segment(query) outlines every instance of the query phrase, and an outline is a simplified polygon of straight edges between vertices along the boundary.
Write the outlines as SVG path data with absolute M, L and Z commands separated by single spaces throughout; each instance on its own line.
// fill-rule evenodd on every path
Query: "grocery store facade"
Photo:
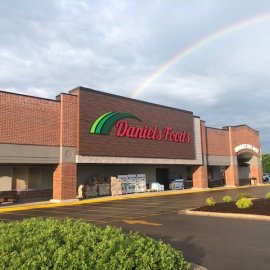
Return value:
M 54 100 L 40 98 L 1 91 L 0 96 L 1 111 L 0 118 L 1 129 L 0 136 L 0 192 L 16 191 L 20 199 L 31 199 L 50 198 L 57 202 L 76 199 L 78 186 L 87 183 L 91 177 L 102 176 L 106 177 L 127 174 L 145 174 L 147 183 L 158 181 L 167 188 L 170 180 L 181 178 L 185 179 L 185 186 L 201 189 L 217 185 L 236 186 L 248 183 L 250 178 L 256 179 L 257 184 L 262 183 L 262 174 L 259 132 L 245 125 L 233 126 L 227 126 L 221 129 L 206 127 L 205 122 L 191 112 L 101 92 L 82 87 L 78 87 L 66 93 L 62 93 Z

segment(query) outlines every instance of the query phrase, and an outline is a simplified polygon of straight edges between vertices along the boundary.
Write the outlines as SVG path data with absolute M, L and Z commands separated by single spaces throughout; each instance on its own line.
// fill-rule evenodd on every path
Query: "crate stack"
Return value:
M 112 177 L 96 176 L 90 177 L 88 182 L 84 187 L 84 197 L 88 198 L 92 197 L 105 196 L 113 195 L 112 196 L 127 194 L 130 194 L 138 192 L 146 192 L 146 174 L 129 174 L 127 175 L 119 175 L 116 177 L 110 176 Z
M 144 174 L 137 174 L 137 178 L 136 183 L 135 192 L 145 192 L 146 190 L 146 175 Z
M 121 182 L 121 186 L 122 194 L 127 194 L 127 187 L 128 179 L 127 175 L 118 175 L 117 177 Z
M 85 186 L 85 197 L 87 198 L 91 197 L 106 196 L 111 195 L 111 187 L 107 177 L 102 176 L 93 176 L 92 178 L 91 176 L 88 182 Z
M 111 195 L 111 185 L 109 179 L 109 178 L 102 176 L 98 176 L 98 195 L 101 196 L 107 196 Z
M 112 196 L 122 195 L 123 194 L 122 191 L 122 183 L 121 179 L 120 179 L 116 177 L 110 177 L 110 181 L 111 193 Z
M 130 194 L 135 193 L 136 188 L 137 176 L 136 174 L 128 174 L 127 177 L 127 193 Z

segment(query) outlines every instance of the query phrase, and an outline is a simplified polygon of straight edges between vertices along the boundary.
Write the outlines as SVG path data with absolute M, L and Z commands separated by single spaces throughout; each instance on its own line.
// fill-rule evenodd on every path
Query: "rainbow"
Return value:
M 138 117 L 132 114 L 128 113 L 127 113 L 107 112 L 96 119 L 92 125 L 90 129 L 90 133 L 95 134 L 99 134 L 108 135 L 113 125 L 120 120 L 124 118 L 132 118 L 141 121 Z
M 155 70 L 148 76 L 131 92 L 130 97 L 135 98 L 144 91 L 146 87 L 164 72 L 176 63 L 188 56 L 199 49 L 220 38 L 226 35 L 256 24 L 269 20 L 270 20 L 270 12 L 264 13 L 238 22 L 228 26 L 208 36 L 203 38 L 197 42 L 192 44 L 192 45 L 181 50 Z

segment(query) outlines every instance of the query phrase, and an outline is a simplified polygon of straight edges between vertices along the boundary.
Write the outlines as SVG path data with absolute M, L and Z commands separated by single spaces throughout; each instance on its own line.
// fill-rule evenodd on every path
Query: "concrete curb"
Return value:
M 214 217 L 226 218 L 243 219 L 251 220 L 266 221 L 270 221 L 270 216 L 257 215 L 253 214 L 246 214 L 228 213 L 211 212 L 197 211 L 193 211 L 194 207 L 193 209 L 188 209 L 179 211 L 178 214 L 182 214 L 199 216 Z
M 48 203 L 43 202 L 39 204 L 39 203 L 9 206 L 0 206 L 0 213 L 19 211 L 37 209 L 51 208 L 65 206 L 88 204 L 103 202 L 108 202 L 125 200 L 141 198 L 158 197 L 175 195 L 179 195 L 196 193 L 209 192 L 221 190 L 228 190 L 243 189 L 251 187 L 251 186 L 249 184 L 248 186 L 234 187 L 226 187 L 228 186 L 223 187 L 200 189 L 195 189 L 195 188 L 183 190 L 171 191 L 156 192 L 148 193 L 141 193 L 125 195 L 116 196 L 112 197 L 113 196 L 95 198 L 72 202 Z M 260 188 L 266 186 L 270 186 L 270 184 L 264 184 L 262 185 L 252 186 L 256 188 Z

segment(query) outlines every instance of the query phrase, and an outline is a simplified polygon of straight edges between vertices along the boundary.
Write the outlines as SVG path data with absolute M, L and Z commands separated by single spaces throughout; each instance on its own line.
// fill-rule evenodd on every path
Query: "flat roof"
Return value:
M 91 92 L 102 95 L 118 98 L 135 102 L 142 103 L 147 105 L 151 105 L 156 106 L 163 108 L 175 110 L 182 112 L 192 114 L 193 116 L 193 112 L 186 110 L 181 109 L 173 107 L 171 107 L 154 103 L 149 102 L 136 99 L 131 98 L 118 95 L 109 93 L 96 90 L 80 86 L 77 87 L 69 91 L 69 93 L 71 93 L 77 90 Z M 198 118 L 198 116 L 195 117 Z
M 45 98 L 29 95 L 28 95 L 17 93 L 6 91 L 0 90 L 0 93 L 2 93 L 14 95 L 26 97 L 32 98 L 45 100 L 50 101 L 59 102 L 58 100 L 54 99 Z

